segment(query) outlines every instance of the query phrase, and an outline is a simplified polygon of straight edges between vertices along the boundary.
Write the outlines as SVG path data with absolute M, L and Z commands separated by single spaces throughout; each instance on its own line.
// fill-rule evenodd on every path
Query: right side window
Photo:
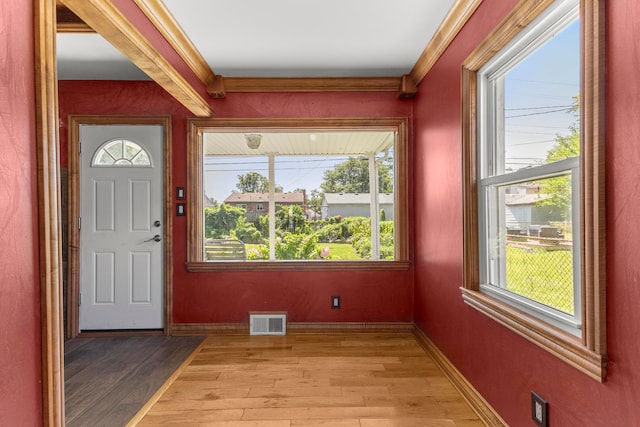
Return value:
M 551 322 L 571 333 L 578 335 L 581 327 L 580 255 L 579 233 L 580 131 L 580 64 L 579 13 L 577 1 L 568 1 L 538 19 L 478 71 L 478 107 L 486 119 L 478 121 L 479 163 L 478 190 L 479 228 L 481 289 Z
M 602 111 L 598 92 L 602 54 L 590 50 L 596 40 L 594 9 L 600 12 L 597 1 L 556 0 L 531 5 L 524 1 L 465 62 L 463 69 L 463 91 L 465 179 L 465 281 L 462 294 L 466 302 L 599 380 L 604 378 L 606 363 L 604 331 L 604 222 Z

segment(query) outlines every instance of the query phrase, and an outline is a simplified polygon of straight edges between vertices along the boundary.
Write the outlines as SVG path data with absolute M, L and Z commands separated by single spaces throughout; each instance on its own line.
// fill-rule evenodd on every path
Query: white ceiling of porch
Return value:
M 224 156 L 265 155 L 269 154 L 306 156 L 321 155 L 358 155 L 383 153 L 392 147 L 395 139 L 392 131 L 347 131 L 273 132 L 264 132 L 231 133 L 223 132 L 203 132 L 205 156 Z M 255 149 L 249 148 L 245 138 L 246 134 L 261 134 L 261 142 L 259 148 Z

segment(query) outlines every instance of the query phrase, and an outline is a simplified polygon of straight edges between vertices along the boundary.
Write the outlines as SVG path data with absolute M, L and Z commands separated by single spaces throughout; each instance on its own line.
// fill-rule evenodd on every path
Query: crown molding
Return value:
M 411 78 L 417 87 L 438 60 L 481 3 L 483 0 L 456 0 L 450 11 L 417 61 L 410 73 Z
M 227 92 L 334 92 L 357 91 L 398 92 L 401 90 L 401 77 L 395 77 L 363 78 L 244 78 L 224 77 L 224 84 Z

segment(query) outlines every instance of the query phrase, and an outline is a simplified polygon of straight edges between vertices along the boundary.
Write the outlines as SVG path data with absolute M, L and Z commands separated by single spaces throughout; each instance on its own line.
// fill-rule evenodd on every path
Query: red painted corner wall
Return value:
M 0 53 L 0 138 L 0 243 L 0 398 L 0 426 L 37 426 L 42 424 L 40 319 L 39 292 L 36 171 L 34 89 L 33 7 L 31 2 L 2 1 L 0 19 L 2 30 Z
M 412 322 L 412 271 L 338 271 L 234 272 L 190 273 L 185 269 L 187 229 L 185 217 L 175 217 L 173 235 L 174 254 L 173 322 L 178 323 L 227 323 L 248 322 L 248 311 L 267 310 L 287 310 L 289 315 L 288 320 L 294 322 Z M 62 165 L 67 166 L 67 138 L 68 114 L 137 115 L 172 115 L 172 130 L 173 186 L 186 186 L 186 119 L 191 115 L 153 82 L 95 82 L 61 81 L 59 87 Z M 217 118 L 370 117 L 411 117 L 413 102 L 399 99 L 394 93 L 254 94 L 230 93 L 226 99 L 210 100 Z M 331 295 L 341 295 L 341 310 L 332 310 L 330 306 Z
M 607 267 L 607 324 L 609 359 L 608 376 L 604 384 L 598 383 L 464 304 L 459 289 L 462 283 L 462 220 L 460 86 L 460 64 L 512 8 L 517 0 L 485 0 L 420 86 L 415 107 L 415 212 L 424 212 L 415 221 L 416 262 L 415 269 L 415 321 L 511 426 L 531 426 L 530 393 L 533 389 L 549 402 L 549 422 L 555 426 L 630 426 L 640 424 L 640 309 L 640 264 L 636 260 L 640 247 L 640 227 L 638 223 L 640 208 L 639 184 L 640 146 L 640 84 L 637 78 L 640 61 L 640 3 L 634 0 L 606 1 L 606 46 L 607 56 L 606 113 Z

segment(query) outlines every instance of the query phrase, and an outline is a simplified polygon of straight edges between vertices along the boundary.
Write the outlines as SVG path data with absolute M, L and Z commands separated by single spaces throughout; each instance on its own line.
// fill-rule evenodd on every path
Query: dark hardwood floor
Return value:
M 65 400 L 66 426 L 114 427 L 126 425 L 131 419 L 199 345 L 205 337 L 128 336 L 126 337 L 80 338 L 67 341 L 65 345 Z

